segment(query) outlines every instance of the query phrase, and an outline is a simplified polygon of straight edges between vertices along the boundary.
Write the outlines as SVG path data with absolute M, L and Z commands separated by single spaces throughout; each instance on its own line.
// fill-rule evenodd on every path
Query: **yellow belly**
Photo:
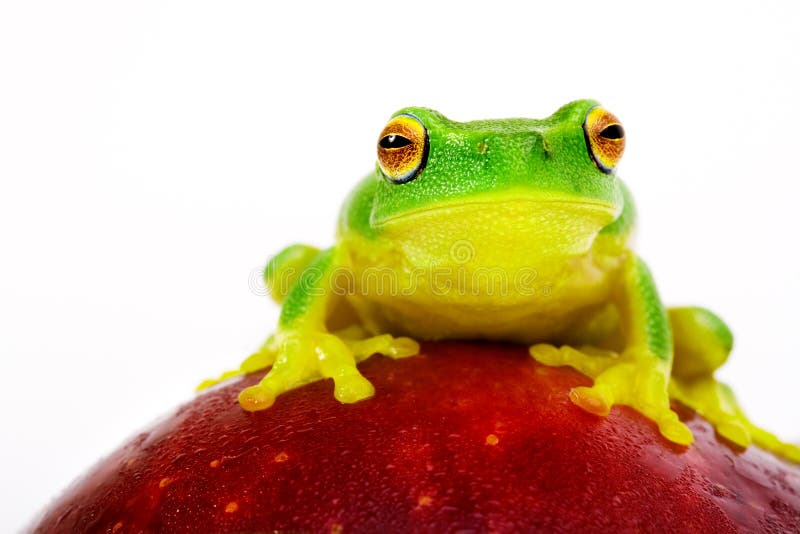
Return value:
M 614 320 L 602 320 L 599 327 L 597 317 L 604 317 L 611 299 L 612 288 L 622 259 L 620 255 L 599 254 L 594 250 L 582 255 L 557 258 L 540 258 L 530 255 L 495 256 L 488 266 L 472 257 L 467 244 L 465 251 L 452 250 L 451 261 L 433 262 L 424 267 L 409 264 L 406 257 L 396 251 L 366 257 L 355 248 L 349 254 L 352 268 L 348 298 L 364 326 L 374 334 L 389 332 L 422 340 L 447 339 L 475 339 L 498 340 L 531 344 L 541 342 L 588 342 L 616 327 Z

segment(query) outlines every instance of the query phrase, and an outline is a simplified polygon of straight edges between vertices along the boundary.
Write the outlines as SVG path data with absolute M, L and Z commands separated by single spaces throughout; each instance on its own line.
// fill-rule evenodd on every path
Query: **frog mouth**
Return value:
M 532 216 L 528 223 L 542 223 L 541 218 L 549 213 L 574 214 L 575 219 L 597 219 L 600 228 L 612 222 L 620 213 L 621 209 L 609 203 L 600 201 L 569 198 L 532 199 L 522 198 L 496 200 L 488 199 L 454 202 L 412 210 L 404 213 L 373 220 L 372 224 L 376 229 L 387 228 L 414 222 L 461 219 L 465 216 L 469 219 L 463 222 L 468 223 L 471 215 L 481 214 L 480 220 L 487 215 L 493 215 L 499 219 L 509 218 L 511 223 L 522 222 L 526 215 Z
M 455 261 L 461 265 L 459 258 L 453 259 L 453 247 L 467 242 L 471 258 L 480 263 L 511 269 L 522 267 L 534 259 L 539 262 L 537 269 L 557 258 L 573 257 L 587 253 L 601 230 L 615 220 L 621 210 L 617 206 L 599 201 L 560 196 L 548 198 L 512 197 L 489 199 L 483 198 L 428 207 L 389 217 L 372 224 L 375 231 L 393 242 L 409 260 L 411 265 L 447 265 Z

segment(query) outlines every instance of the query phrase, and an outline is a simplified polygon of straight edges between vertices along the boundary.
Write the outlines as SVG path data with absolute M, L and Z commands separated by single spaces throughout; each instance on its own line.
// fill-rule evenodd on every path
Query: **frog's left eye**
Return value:
M 599 169 L 606 173 L 611 173 L 621 158 L 625 147 L 625 133 L 620 121 L 611 113 L 600 107 L 593 107 L 587 114 L 583 127 L 588 150 L 591 158 Z
M 429 144 L 427 131 L 421 122 L 415 116 L 403 114 L 392 118 L 380 134 L 377 149 L 379 166 L 385 178 L 391 183 L 400 184 L 409 182 L 418 176 L 423 169 L 427 160 Z

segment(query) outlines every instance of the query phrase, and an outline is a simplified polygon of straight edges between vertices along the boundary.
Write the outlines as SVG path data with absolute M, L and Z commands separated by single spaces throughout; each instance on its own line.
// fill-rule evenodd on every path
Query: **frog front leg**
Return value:
M 530 354 L 543 363 L 569 365 L 594 377 L 594 385 L 590 387 L 575 387 L 570 393 L 570 400 L 585 410 L 605 417 L 615 403 L 630 406 L 657 423 L 662 435 L 677 444 L 688 445 L 694 440 L 691 432 L 670 408 L 668 389 L 673 356 L 671 334 L 666 311 L 660 300 L 655 284 L 647 267 L 640 259 L 632 255 L 625 262 L 614 295 L 614 303 L 618 309 L 625 349 L 619 354 L 601 355 L 570 349 L 554 352 L 555 348 L 548 346 L 533 346 Z
M 345 296 L 336 290 L 335 279 L 337 268 L 344 266 L 335 247 L 319 253 L 302 272 L 287 293 L 282 308 L 277 330 L 260 351 L 242 364 L 249 371 L 271 364 L 271 369 L 259 384 L 247 388 L 240 393 L 239 402 L 245 410 L 254 411 L 270 407 L 279 394 L 323 378 L 332 378 L 335 384 L 334 395 L 342 403 L 356 402 L 374 395 L 374 386 L 357 370 L 356 363 L 376 352 L 395 357 L 403 357 L 418 353 L 418 344 L 406 338 L 396 338 L 386 335 L 361 340 L 328 332 L 328 321 Z

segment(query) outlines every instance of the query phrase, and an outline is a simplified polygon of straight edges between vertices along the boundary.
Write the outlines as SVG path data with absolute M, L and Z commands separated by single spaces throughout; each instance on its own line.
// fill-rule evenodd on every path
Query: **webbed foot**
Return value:
M 551 345 L 536 345 L 530 348 L 530 353 L 538 362 L 550 365 L 568 365 L 593 378 L 594 386 L 573 388 L 569 395 L 571 401 L 586 411 L 601 416 L 608 416 L 613 405 L 620 404 L 630 406 L 655 422 L 663 436 L 673 442 L 682 445 L 689 445 L 694 440 L 691 431 L 678 418 L 677 414 L 670 409 L 666 375 L 659 366 L 656 358 L 617 353 L 585 347 L 580 350 L 567 346 L 557 348 Z
M 357 369 L 356 364 L 377 353 L 394 358 L 406 357 L 418 354 L 419 346 L 414 340 L 402 337 L 395 338 L 388 334 L 363 338 L 363 330 L 352 328 L 341 332 L 331 333 L 301 329 L 280 331 L 269 338 L 262 348 L 243 362 L 238 370 L 226 372 L 218 379 L 205 381 L 198 389 L 202 389 L 233 376 L 249 373 L 268 367 L 273 366 L 259 383 L 243 390 L 238 397 L 239 402 L 245 410 L 256 411 L 270 408 L 279 394 L 320 379 L 331 377 L 334 381 L 334 397 L 342 403 L 353 403 L 372 396 L 375 388 Z

